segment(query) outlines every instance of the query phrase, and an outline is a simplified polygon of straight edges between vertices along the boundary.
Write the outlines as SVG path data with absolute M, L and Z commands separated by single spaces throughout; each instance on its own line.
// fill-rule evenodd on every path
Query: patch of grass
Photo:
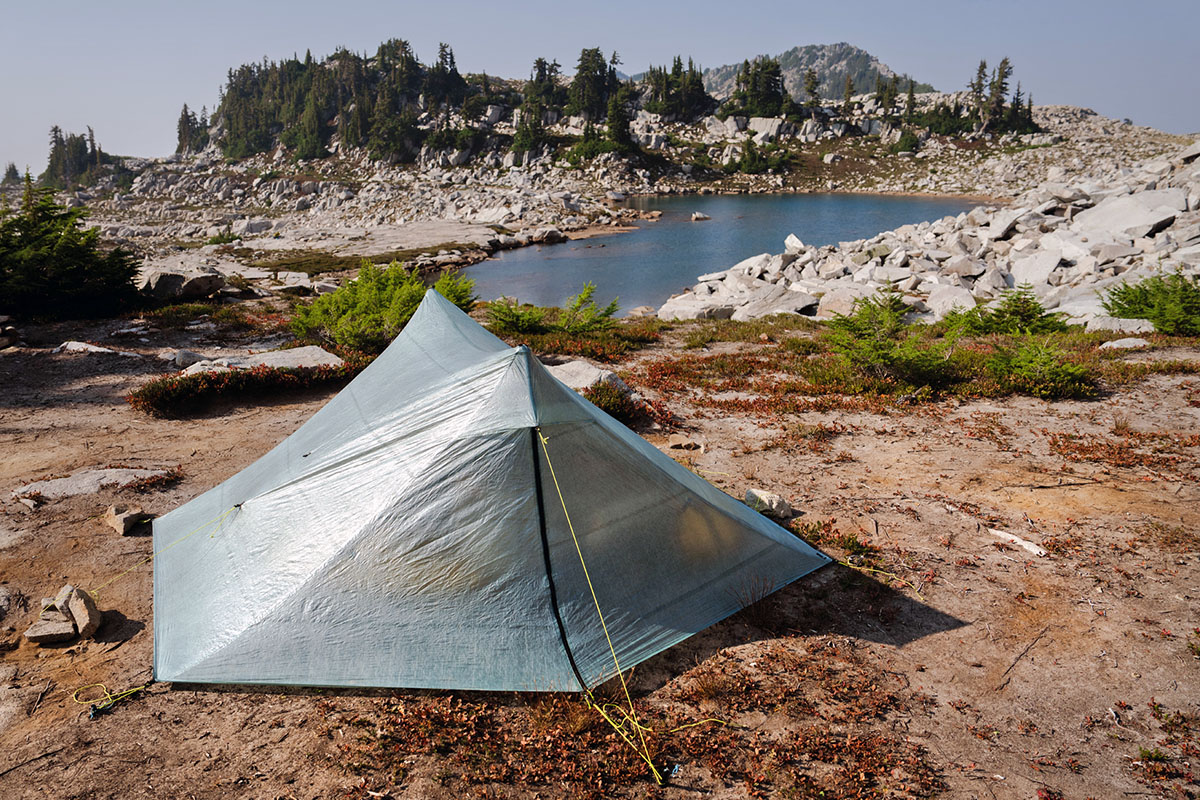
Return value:
M 370 256 L 356 255 L 336 255 L 322 251 L 309 250 L 276 251 L 250 262 L 249 266 L 271 271 L 288 271 L 303 272 L 311 276 L 328 272 L 354 270 L 366 262 L 378 264 L 410 261 L 424 254 L 434 255 L 441 250 L 466 252 L 479 249 L 477 244 L 459 242 L 449 242 L 431 246 L 396 250 Z
M 772 342 L 786 339 L 790 333 L 814 331 L 820 329 L 820 324 L 803 316 L 794 314 L 777 314 L 749 321 L 713 320 L 691 323 L 684 331 L 684 343 L 686 348 L 694 349 L 716 342 Z

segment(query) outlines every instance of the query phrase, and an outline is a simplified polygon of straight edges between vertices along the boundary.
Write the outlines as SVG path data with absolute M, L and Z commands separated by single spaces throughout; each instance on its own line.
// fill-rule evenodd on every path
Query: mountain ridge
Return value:
M 854 94 L 874 92 L 877 76 L 888 81 L 894 76 L 902 78 L 901 92 L 907 89 L 906 77 L 864 50 L 844 41 L 832 44 L 799 45 L 775 56 L 755 56 L 751 61 L 761 58 L 774 58 L 779 61 L 786 89 L 795 97 L 803 96 L 804 74 L 811 67 L 818 73 L 820 96 L 827 98 L 839 98 L 843 95 L 846 76 L 850 76 L 854 83 Z M 709 93 L 721 100 L 728 98 L 736 86 L 736 77 L 742 65 L 735 63 L 703 70 L 704 87 Z M 918 92 L 935 90 L 930 84 L 918 82 L 915 87 Z

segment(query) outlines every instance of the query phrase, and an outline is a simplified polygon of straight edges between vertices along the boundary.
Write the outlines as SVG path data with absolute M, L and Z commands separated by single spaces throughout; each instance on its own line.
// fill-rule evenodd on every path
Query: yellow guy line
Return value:
M 151 554 L 98 587 L 88 592 L 96 599 L 100 591 L 141 566 L 151 561 L 163 553 L 213 524 L 220 524 L 230 514 L 241 507 L 241 503 L 232 507 L 175 541 L 158 551 Z
M 547 446 L 548 440 L 538 427 L 537 431 L 556 490 L 589 588 L 622 688 L 629 706 L 628 713 L 624 709 L 616 708 L 632 724 L 638 735 L 641 747 L 637 747 L 624 729 L 624 725 L 617 725 L 602 706 L 595 703 L 591 692 L 587 686 L 583 686 L 588 702 L 640 756 L 648 764 L 657 783 L 662 786 L 663 780 L 650 755 L 643 731 L 645 727 L 638 722 L 633 702 L 621 669 L 612 640 L 575 532 L 550 457 Z

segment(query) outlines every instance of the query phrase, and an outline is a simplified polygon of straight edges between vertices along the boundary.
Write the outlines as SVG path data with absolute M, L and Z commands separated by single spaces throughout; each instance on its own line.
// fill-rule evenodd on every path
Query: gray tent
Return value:
M 254 464 L 154 523 L 154 600 L 155 678 L 166 681 L 503 690 L 581 690 L 614 676 L 613 658 L 596 612 L 600 605 L 622 668 L 629 668 L 739 610 L 747 590 L 774 590 L 827 563 L 830 559 L 681 466 L 553 378 L 525 347 L 510 348 L 432 290 L 404 331 L 374 363 L 292 435 Z M 594 603 L 580 556 L 597 594 Z M 563 507 L 579 540 L 578 552 Z

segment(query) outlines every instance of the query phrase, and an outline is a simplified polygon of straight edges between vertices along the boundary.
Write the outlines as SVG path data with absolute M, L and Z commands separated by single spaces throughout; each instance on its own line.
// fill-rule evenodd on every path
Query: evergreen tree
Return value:
M 1005 106 L 1005 98 L 1008 92 L 1008 84 L 1012 71 L 1009 59 L 1005 56 L 994 70 L 989 84 L 984 116 L 984 122 L 985 128 L 993 122 L 1002 120 Z
M 841 111 L 844 116 L 850 116 L 852 109 L 852 99 L 854 91 L 854 84 L 851 76 L 847 74 L 845 82 L 843 97 L 843 102 Z
M 527 100 L 521 107 L 519 117 L 511 149 L 514 153 L 521 153 L 538 149 L 547 141 L 543 125 L 543 108 L 537 100 Z
M 974 107 L 978 112 L 982 113 L 984 94 L 987 76 L 987 64 L 986 60 L 981 60 L 977 68 L 974 78 L 969 82 L 968 87 L 973 103 Z
M 89 317 L 110 315 L 132 304 L 135 298 L 134 278 L 139 267 L 133 255 L 119 248 L 105 252 L 100 249 L 99 228 L 82 229 L 81 224 L 87 213 L 83 207 L 70 209 L 54 203 L 54 189 L 36 189 L 30 176 L 26 173 L 24 198 L 18 213 L 0 210 L 0 312 L 32 316 Z
M 610 67 L 605 61 L 600 48 L 585 48 L 581 52 L 577 65 L 576 73 L 569 88 L 566 114 L 581 115 L 590 120 L 599 119 L 603 116 L 607 106 L 610 90 L 610 78 L 615 78 L 615 66 L 610 77 Z
M 8 162 L 5 171 L 3 179 L 0 183 L 7 185 L 15 184 L 21 181 L 21 176 L 14 162 Z
M 525 103 L 536 105 L 542 109 L 560 111 L 566 100 L 566 91 L 558 82 L 561 66 L 557 61 L 549 61 L 539 57 L 534 62 L 529 81 L 525 85 L 523 93 Z
M 804 85 L 804 89 L 806 97 L 806 106 L 813 119 L 816 119 L 817 111 L 820 105 L 819 86 L 819 80 L 815 69 L 810 68 L 805 72 Z
M 608 138 L 622 150 L 634 147 L 630 132 L 630 121 L 626 106 L 628 99 L 629 91 L 623 87 L 611 94 L 607 107 Z
M 907 120 L 911 120 L 916 112 L 915 85 L 915 81 L 910 78 L 908 82 L 905 117 Z
M 717 104 L 704 88 L 702 75 L 690 58 L 685 71 L 681 57 L 676 56 L 670 72 L 664 67 L 650 66 L 643 80 L 648 98 L 642 106 L 646 111 L 665 115 L 685 121 L 690 121 L 710 112 Z

